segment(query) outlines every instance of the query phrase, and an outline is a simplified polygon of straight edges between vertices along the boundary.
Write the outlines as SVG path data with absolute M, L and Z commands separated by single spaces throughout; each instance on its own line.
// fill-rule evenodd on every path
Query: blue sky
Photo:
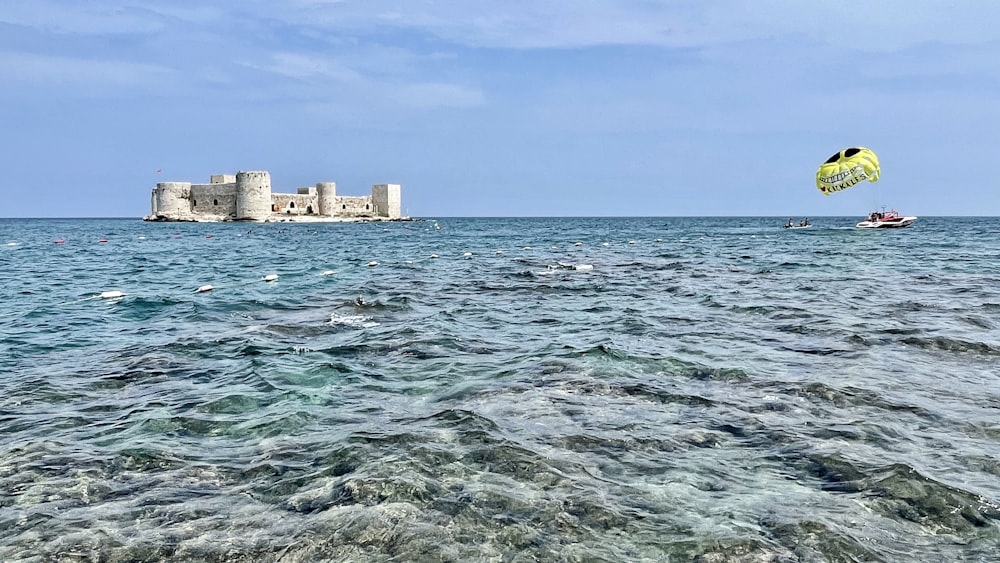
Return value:
M 206 182 L 210 174 L 269 169 L 276 192 L 333 180 L 342 195 L 365 195 L 373 183 L 401 183 L 404 212 L 414 216 L 776 215 L 781 216 L 862 215 L 878 204 L 920 215 L 1000 215 L 1000 177 L 990 168 L 1000 152 L 1000 1 L 800 1 L 506 0 L 500 3 L 459 0 L 154 0 L 0 0 L 0 164 L 0 217 L 141 216 L 149 212 L 149 191 L 158 180 Z M 882 162 L 882 181 L 825 197 L 814 188 L 815 168 L 833 152 L 855 144 L 874 149 Z

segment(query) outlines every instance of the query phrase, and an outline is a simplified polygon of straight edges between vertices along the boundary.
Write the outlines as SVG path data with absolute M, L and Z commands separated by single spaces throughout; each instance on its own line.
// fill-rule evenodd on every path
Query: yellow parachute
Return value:
M 852 147 L 840 151 L 829 158 L 819 168 L 816 175 L 816 186 L 825 195 L 844 190 L 866 180 L 870 182 L 877 182 L 880 174 L 880 167 L 877 155 L 869 149 L 862 147 Z

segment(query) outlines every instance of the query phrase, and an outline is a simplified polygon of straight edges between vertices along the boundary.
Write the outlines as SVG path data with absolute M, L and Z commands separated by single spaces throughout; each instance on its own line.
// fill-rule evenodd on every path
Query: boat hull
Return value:
M 883 221 L 881 220 L 872 221 L 868 220 L 862 221 L 856 224 L 856 228 L 903 228 L 912 225 L 918 218 L 914 216 L 905 216 Z

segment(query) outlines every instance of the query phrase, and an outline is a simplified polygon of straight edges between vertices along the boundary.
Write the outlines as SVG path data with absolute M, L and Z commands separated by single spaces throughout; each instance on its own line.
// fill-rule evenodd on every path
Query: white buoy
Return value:
M 526 246 L 522 248 L 524 249 L 522 250 L 530 250 L 533 248 L 530 246 Z
M 473 253 L 471 252 L 465 252 L 463 255 L 464 257 L 469 258 L 473 256 Z
M 609 246 L 609 242 L 604 242 L 603 241 L 602 246 L 607 247 Z
M 573 245 L 576 246 L 581 246 L 584 244 L 581 242 L 577 242 Z
M 276 274 L 269 274 L 262 277 L 263 281 L 269 282 L 277 280 L 279 276 Z
M 585 270 L 593 270 L 594 266 L 590 264 L 577 264 L 574 269 L 580 271 Z
M 214 289 L 215 288 L 211 285 L 209 284 L 198 287 L 195 291 L 197 292 L 195 293 L 202 293 L 210 291 Z
M 411 260 L 405 260 L 404 263 L 407 264 L 411 264 L 414 262 Z
M 323 277 L 324 276 L 329 276 L 335 274 L 335 271 L 333 270 L 326 270 L 322 272 Z
M 431 254 L 430 257 L 431 259 L 435 259 L 439 257 L 438 256 L 437 254 Z
M 655 242 L 661 242 L 664 240 L 661 238 L 657 238 L 656 237 Z
M 630 240 L 629 239 L 628 244 L 634 244 L 637 242 L 634 240 Z
M 376 261 L 370 261 L 367 265 L 370 267 L 374 267 L 378 265 L 378 262 Z
M 99 294 L 99 298 L 103 299 L 107 299 L 120 298 L 124 296 L 123 292 L 115 290 L 110 291 L 104 291 Z
M 496 255 L 500 255 L 504 254 L 504 251 L 502 250 L 496 250 L 495 253 Z
M 8 241 L 7 246 L 16 246 L 17 244 L 17 242 L 9 242 Z

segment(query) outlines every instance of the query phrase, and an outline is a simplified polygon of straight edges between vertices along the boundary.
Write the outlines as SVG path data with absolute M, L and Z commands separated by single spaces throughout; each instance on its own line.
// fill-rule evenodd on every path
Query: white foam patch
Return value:
M 379 324 L 371 319 L 373 317 L 361 315 L 340 315 L 332 314 L 328 324 L 332 326 L 345 326 L 355 328 L 371 328 L 379 326 Z

